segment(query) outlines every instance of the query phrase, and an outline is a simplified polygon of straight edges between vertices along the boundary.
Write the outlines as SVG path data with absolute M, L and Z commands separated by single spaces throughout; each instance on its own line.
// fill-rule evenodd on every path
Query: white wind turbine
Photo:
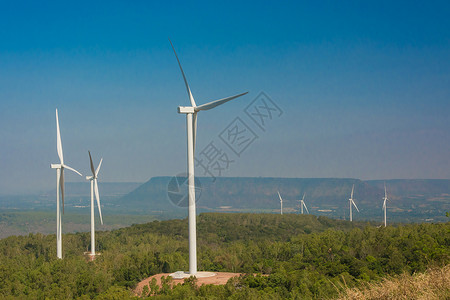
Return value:
M 382 199 L 384 200 L 383 202 L 384 218 L 384 225 L 386 228 L 387 224 L 387 218 L 386 216 L 387 206 L 386 204 L 388 200 L 386 188 L 386 185 L 384 184 L 385 195 L 384 196 Z
M 82 174 L 67 165 L 64 164 L 63 153 L 60 131 L 59 124 L 58 115 L 58 111 L 56 108 L 56 117 L 57 139 L 57 152 L 60 160 L 60 164 L 51 164 L 51 169 L 56 169 L 57 173 L 57 186 L 56 190 L 57 192 L 56 196 L 57 204 L 57 231 L 56 235 L 57 245 L 57 257 L 62 259 L 62 225 L 60 203 L 60 191 L 61 195 L 63 212 L 64 214 L 64 170 L 65 168 L 74 172 L 82 176 Z
M 196 233 L 196 216 L 195 193 L 194 161 L 197 125 L 197 114 L 199 111 L 208 110 L 241 96 L 247 94 L 247 92 L 233 96 L 217 100 L 201 105 L 197 106 L 189 86 L 185 75 L 173 45 L 171 41 L 169 40 L 175 55 L 184 80 L 191 106 L 178 106 L 178 113 L 182 114 L 186 114 L 187 126 L 187 149 L 188 171 L 188 194 L 189 202 L 188 206 L 189 240 L 189 275 L 196 275 L 197 271 Z
M 309 215 L 309 212 L 304 201 L 305 197 L 305 192 L 304 194 L 301 200 L 300 199 L 301 214 L 304 214 L 304 209 L 306 209 L 306 211 Z
M 352 221 L 352 206 L 353 204 L 359 213 L 359 210 L 355 203 L 353 197 L 354 189 L 354 185 L 353 183 L 352 189 L 351 196 L 349 200 L 350 217 L 350 221 Z
M 283 200 L 279 192 L 280 191 L 276 191 L 278 192 L 278 194 L 280 201 L 280 212 L 282 216 L 283 213 Z
M 101 159 L 99 164 L 96 170 L 95 171 L 90 151 L 88 151 L 90 160 L 90 167 L 92 172 L 92 176 L 86 176 L 86 180 L 90 180 L 91 184 L 91 252 L 90 256 L 95 256 L 95 222 L 94 215 L 95 217 L 94 210 L 94 193 L 95 191 L 95 196 L 97 203 L 101 224 L 103 225 L 101 209 L 99 196 L 98 185 L 97 178 L 98 180 L 98 174 L 102 163 L 102 159 Z

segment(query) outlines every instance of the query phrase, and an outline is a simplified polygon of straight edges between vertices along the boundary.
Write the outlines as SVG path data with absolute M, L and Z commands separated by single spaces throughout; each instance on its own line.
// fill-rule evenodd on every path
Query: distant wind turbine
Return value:
M 384 184 L 385 195 L 384 196 L 382 199 L 384 200 L 383 202 L 384 218 L 384 225 L 386 228 L 387 224 L 387 216 L 386 218 L 387 205 L 388 197 L 387 196 L 386 185 Z
M 280 191 L 276 191 L 278 192 L 278 194 L 280 201 L 280 212 L 282 216 L 283 213 L 283 200 L 279 192 Z
M 359 210 L 355 203 L 353 198 L 354 190 L 354 185 L 353 183 L 351 194 L 351 196 L 349 200 L 350 217 L 350 221 L 352 221 L 352 205 L 355 206 L 356 209 L 359 213 Z
M 309 212 L 304 201 L 305 197 L 305 193 L 304 192 L 302 199 L 300 201 L 301 214 L 304 214 L 304 209 L 306 209 L 306 211 L 309 215 Z
M 184 80 L 191 106 L 178 106 L 178 113 L 182 114 L 186 114 L 187 126 L 187 149 L 188 171 L 188 192 L 189 202 L 188 206 L 189 240 L 189 271 L 190 275 L 196 275 L 197 271 L 196 222 L 195 188 L 194 162 L 197 124 L 197 113 L 200 111 L 208 110 L 234 99 L 247 94 L 247 92 L 233 96 L 217 100 L 201 105 L 197 106 L 195 102 L 179 59 L 177 55 L 174 47 L 171 41 L 169 40 L 175 55 Z
M 88 151 L 89 155 L 91 172 L 92 172 L 92 176 L 86 176 L 86 180 L 90 180 L 91 184 L 91 252 L 90 256 L 95 256 L 95 227 L 94 200 L 94 193 L 95 191 L 95 196 L 97 203 L 101 224 L 103 225 L 101 209 L 100 201 L 99 196 L 98 185 L 97 178 L 98 180 L 98 175 L 102 162 L 102 158 L 96 170 L 95 171 L 94 166 L 90 152 L 91 151 Z
M 57 206 L 57 231 L 56 235 L 57 245 L 57 258 L 62 259 L 62 225 L 60 203 L 60 191 L 61 195 L 63 212 L 64 214 L 64 170 L 65 168 L 74 172 L 82 176 L 82 174 L 67 165 L 64 164 L 63 153 L 60 131 L 58 116 L 58 111 L 56 108 L 56 117 L 57 139 L 57 152 L 60 160 L 60 164 L 51 164 L 51 169 L 56 169 L 57 173 L 57 186 L 56 190 L 57 192 L 56 196 Z

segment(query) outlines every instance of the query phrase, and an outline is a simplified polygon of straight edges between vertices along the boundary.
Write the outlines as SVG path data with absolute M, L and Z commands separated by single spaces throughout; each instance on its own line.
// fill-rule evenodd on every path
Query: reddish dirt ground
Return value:
M 225 285 L 230 278 L 239 276 L 244 273 L 239 273 L 217 272 L 213 272 L 217 275 L 210 277 L 203 277 L 197 278 L 197 285 L 200 286 L 204 284 Z M 139 283 L 134 291 L 137 296 L 141 295 L 143 287 L 149 284 L 152 278 L 156 278 L 158 286 L 161 286 L 161 277 L 163 276 L 167 277 L 170 273 L 160 273 L 162 274 L 157 274 L 145 279 Z M 173 279 L 173 285 L 179 284 L 184 282 L 184 279 Z

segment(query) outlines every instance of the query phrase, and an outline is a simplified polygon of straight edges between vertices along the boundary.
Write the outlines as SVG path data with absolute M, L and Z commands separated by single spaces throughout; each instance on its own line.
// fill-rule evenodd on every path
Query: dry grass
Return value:
M 386 279 L 379 283 L 373 283 L 361 288 L 345 289 L 341 294 L 340 299 L 356 299 L 360 300 L 379 299 L 426 299 L 428 300 L 437 299 L 441 300 L 450 299 L 450 264 L 442 268 L 433 268 L 424 273 L 410 275 L 408 274 L 404 274 L 400 276 Z

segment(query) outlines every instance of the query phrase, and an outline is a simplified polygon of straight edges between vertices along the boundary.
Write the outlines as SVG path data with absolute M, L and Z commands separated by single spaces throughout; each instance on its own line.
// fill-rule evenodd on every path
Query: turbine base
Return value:
M 101 253 L 100 252 L 96 252 L 94 255 L 89 251 L 90 252 L 85 252 L 83 253 L 85 257 L 88 261 L 93 261 L 95 260 L 97 256 L 101 256 Z
M 216 276 L 217 274 L 213 272 L 197 272 L 197 274 L 196 275 L 192 275 L 188 272 L 181 271 L 177 271 L 168 275 L 175 279 L 181 279 L 188 278 L 192 276 L 199 278 L 204 278 Z

